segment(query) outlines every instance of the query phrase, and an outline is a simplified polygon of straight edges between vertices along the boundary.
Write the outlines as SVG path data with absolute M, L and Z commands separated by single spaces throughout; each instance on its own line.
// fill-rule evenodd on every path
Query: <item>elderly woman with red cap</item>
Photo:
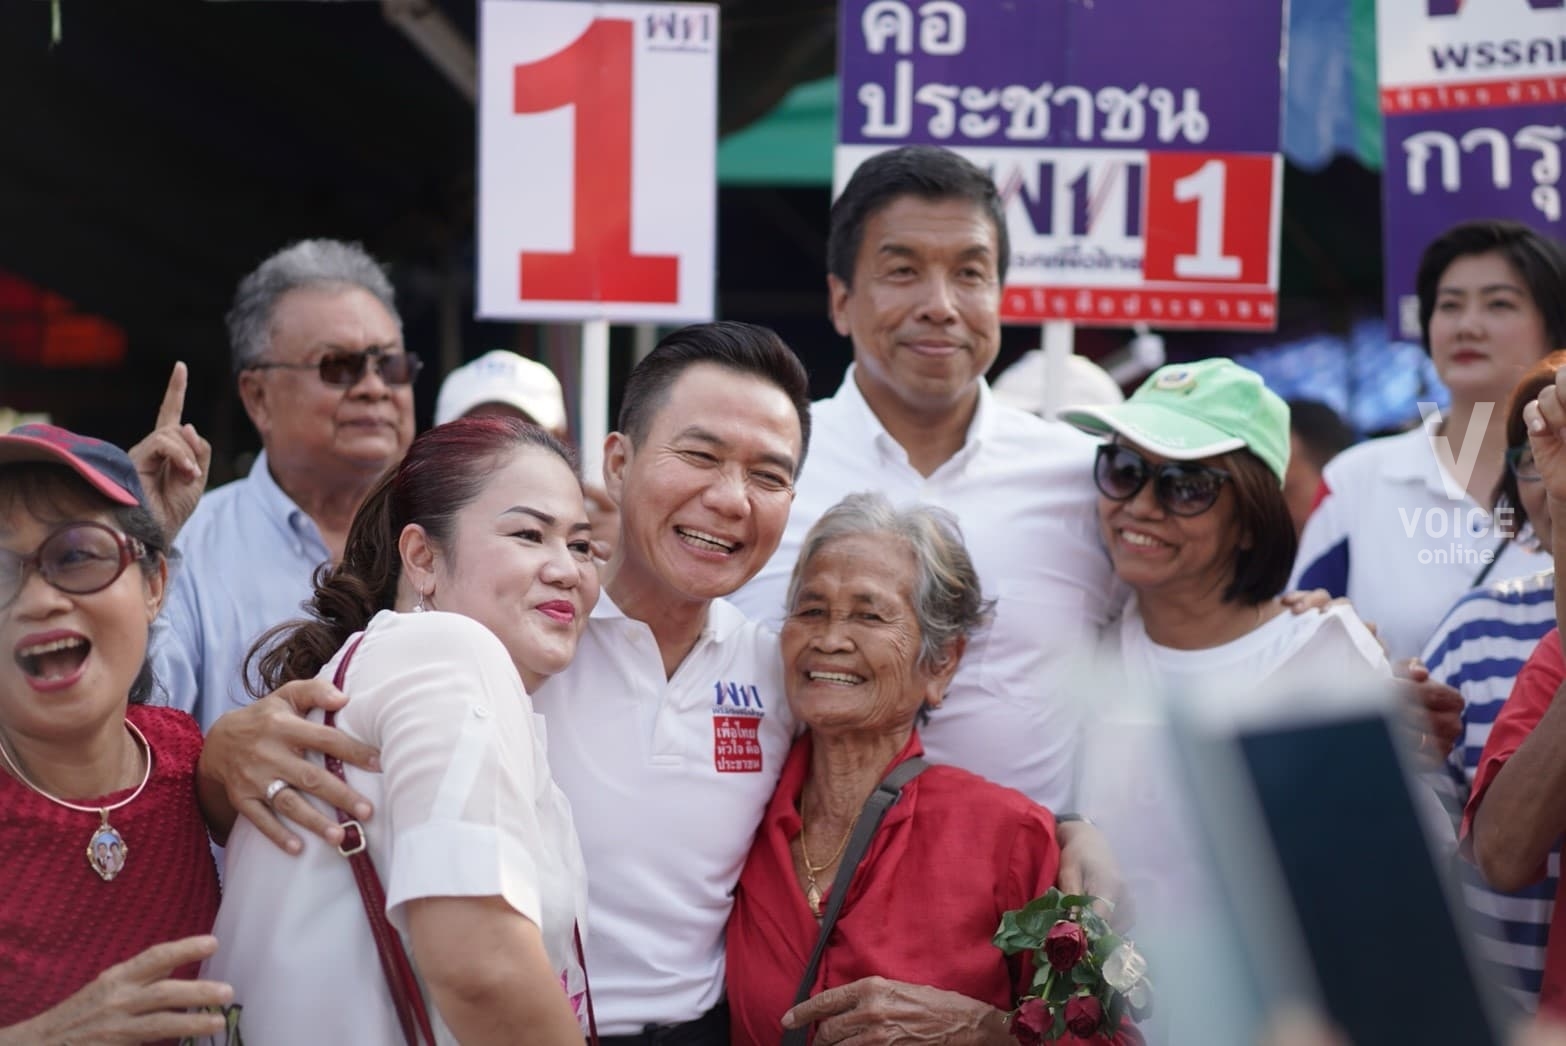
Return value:
M 146 705 L 153 684 L 146 654 L 150 628 L 162 604 L 168 572 L 166 536 L 147 506 L 136 468 L 119 448 L 47 425 L 25 425 L 0 438 L 0 639 L 10 656 L 0 658 L 0 852 L 5 853 L 6 889 L 0 900 L 0 1043 L 74 1042 L 127 1043 L 218 1034 L 227 1022 L 217 1011 L 232 999 L 228 985 L 190 979 L 217 944 L 208 934 L 218 908 L 219 886 L 193 781 L 202 738 L 194 720 L 180 711 Z

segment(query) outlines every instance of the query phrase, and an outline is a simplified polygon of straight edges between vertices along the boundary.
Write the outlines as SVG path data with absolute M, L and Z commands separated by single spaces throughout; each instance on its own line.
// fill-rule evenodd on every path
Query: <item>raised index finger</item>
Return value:
M 177 361 L 174 365 L 157 417 L 155 428 L 159 429 L 170 426 L 178 426 L 181 420 L 188 379 L 187 366 L 181 361 Z

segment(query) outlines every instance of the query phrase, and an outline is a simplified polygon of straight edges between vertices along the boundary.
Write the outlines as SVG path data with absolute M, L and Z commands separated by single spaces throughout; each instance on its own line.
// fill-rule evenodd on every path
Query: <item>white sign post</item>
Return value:
M 553 0 L 484 0 L 481 7 L 477 314 L 490 319 L 583 322 L 581 440 L 584 476 L 597 480 L 607 426 L 608 322 L 684 323 L 711 320 L 714 309 L 718 12 L 715 4 L 560 3 Z

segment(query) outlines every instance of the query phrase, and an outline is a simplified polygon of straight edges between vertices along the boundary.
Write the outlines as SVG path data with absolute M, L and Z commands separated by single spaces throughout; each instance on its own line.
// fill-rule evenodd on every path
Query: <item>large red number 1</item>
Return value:
M 678 257 L 631 254 L 632 86 L 632 21 L 598 19 L 570 46 L 546 58 L 514 69 L 514 111 L 519 114 L 546 112 L 575 104 L 573 249 L 569 253 L 522 252 L 520 280 L 522 299 L 566 301 L 618 301 L 672 303 L 678 301 Z

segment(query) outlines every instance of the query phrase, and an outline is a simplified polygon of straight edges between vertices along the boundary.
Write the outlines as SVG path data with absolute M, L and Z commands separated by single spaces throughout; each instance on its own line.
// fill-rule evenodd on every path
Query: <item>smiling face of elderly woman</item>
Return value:
M 917 569 L 913 550 L 907 538 L 882 532 L 844 535 L 819 546 L 802 567 L 792 610 L 781 631 L 787 696 L 794 715 L 819 735 L 889 735 L 909 732 L 921 706 L 938 707 L 957 667 L 965 640 L 953 638 L 931 663 L 921 657 L 922 637 L 913 598 Z

